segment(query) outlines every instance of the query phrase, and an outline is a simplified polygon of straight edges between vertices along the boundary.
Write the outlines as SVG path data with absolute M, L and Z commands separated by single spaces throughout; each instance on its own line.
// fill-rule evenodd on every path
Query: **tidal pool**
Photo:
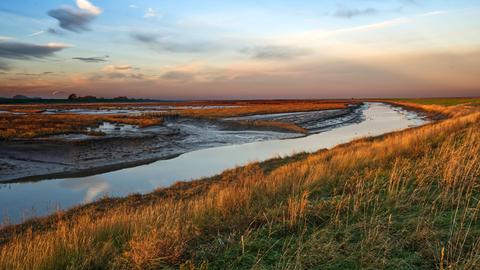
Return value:
M 186 181 L 216 175 L 224 170 L 256 161 L 261 161 L 280 156 L 285 156 L 300 152 L 313 152 L 321 149 L 333 147 L 360 137 L 374 136 L 428 123 L 426 119 L 413 112 L 408 111 L 382 103 L 366 103 L 362 109 L 363 121 L 339 127 L 320 133 L 300 138 L 266 141 L 211 148 L 190 152 L 168 160 L 162 160 L 149 164 L 91 176 L 78 178 L 51 179 L 38 182 L 31 182 L 7 184 L 0 184 L 0 212 L 3 216 L 6 223 L 18 223 L 30 217 L 46 215 L 60 209 L 66 209 L 79 204 L 91 202 L 103 196 L 124 196 L 134 193 L 147 193 L 159 187 L 167 187 L 178 181 Z

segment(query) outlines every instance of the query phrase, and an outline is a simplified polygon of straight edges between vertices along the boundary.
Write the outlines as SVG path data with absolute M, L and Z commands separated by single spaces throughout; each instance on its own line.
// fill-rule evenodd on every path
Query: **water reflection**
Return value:
M 368 103 L 363 111 L 364 122 L 336 128 L 332 130 L 302 138 L 258 142 L 236 145 L 219 147 L 190 152 L 173 159 L 160 161 L 150 164 L 87 177 L 68 179 L 55 179 L 32 183 L 25 183 L 0 185 L 0 209 L 13 222 L 19 222 L 27 216 L 40 215 L 45 215 L 59 208 L 65 209 L 81 203 L 87 203 L 106 195 L 113 196 L 123 196 L 134 193 L 147 193 L 158 187 L 168 186 L 179 180 L 188 180 L 215 175 L 226 169 L 245 164 L 254 161 L 259 161 L 278 156 L 284 156 L 299 152 L 312 152 L 324 148 L 329 148 L 341 143 L 347 142 L 360 137 L 379 135 L 384 133 L 424 124 L 424 120 L 414 113 L 379 103 Z
M 85 194 L 84 198 L 81 203 L 87 203 L 91 202 L 100 195 L 107 193 L 110 188 L 110 184 L 104 180 L 99 177 L 95 176 L 89 176 L 91 177 L 78 178 L 62 180 L 58 185 L 62 188 L 67 189 L 78 192 L 84 192 Z

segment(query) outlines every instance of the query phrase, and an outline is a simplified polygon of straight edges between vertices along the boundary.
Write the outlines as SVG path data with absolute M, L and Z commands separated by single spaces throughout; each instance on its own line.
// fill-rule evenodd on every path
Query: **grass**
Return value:
M 181 115 L 191 117 L 214 118 L 220 118 L 244 116 L 260 114 L 289 113 L 287 112 L 300 112 L 335 109 L 343 109 L 347 108 L 348 102 L 303 101 L 283 101 L 283 102 L 259 104 L 260 103 L 249 103 L 243 104 L 237 107 L 229 108 L 198 109 L 188 109 L 179 111 Z
M 253 120 L 248 121 L 244 120 L 242 121 L 235 121 L 237 124 L 245 126 L 263 127 L 267 127 L 269 129 L 279 129 L 281 130 L 294 132 L 296 133 L 307 134 L 308 132 L 306 129 L 299 126 L 293 123 L 289 123 L 278 121 L 269 121 Z
M 161 115 L 147 115 L 137 116 L 115 115 L 89 115 L 67 114 L 46 115 L 42 114 L 28 114 L 24 115 L 4 114 L 0 114 L 0 140 L 19 138 L 26 139 L 50 135 L 63 134 L 70 134 L 75 133 L 79 134 L 102 135 L 101 133 L 88 131 L 88 128 L 93 128 L 97 127 L 104 122 L 108 122 L 135 125 L 140 127 L 144 127 L 161 124 L 163 119 Z
M 227 101 L 190 101 L 168 102 L 132 102 L 134 103 L 123 102 L 111 103 L 113 102 L 103 103 L 57 103 L 53 104 L 49 103 L 29 104 L 0 104 L 0 111 L 7 111 L 23 113 L 35 113 L 42 112 L 48 109 L 56 109 L 61 110 L 78 109 L 101 110 L 127 109 L 144 110 L 151 110 L 152 107 L 161 107 L 170 106 L 177 109 L 192 107 L 196 110 L 199 108 L 205 109 L 209 106 L 223 107 L 247 107 L 252 106 L 260 107 L 264 106 L 275 107 L 280 107 L 288 104 L 289 105 L 300 107 L 314 104 L 326 106 L 329 104 L 340 104 L 355 101 L 337 100 L 246 100 L 240 101 L 231 100 Z M 214 107 L 211 112 L 216 110 Z
M 198 101 L 192 102 L 148 103 L 111 103 L 105 104 L 101 103 L 91 104 L 47 104 L 25 105 L 0 105 L 0 110 L 25 114 L 0 113 L 0 140 L 13 139 L 17 138 L 26 139 L 50 135 L 80 133 L 95 135 L 103 135 L 99 133 L 89 132 L 88 128 L 96 127 L 103 122 L 109 122 L 135 125 L 143 127 L 161 124 L 165 116 L 177 116 L 200 118 L 220 118 L 249 115 L 319 110 L 334 109 L 342 109 L 347 107 L 347 103 L 339 101 L 302 101 L 288 100 L 286 101 L 232 101 L 204 102 Z M 71 114 L 40 114 L 47 109 L 89 109 L 93 110 L 122 109 L 150 110 L 152 109 L 144 106 L 172 106 L 178 109 L 162 110 L 155 112 L 146 112 L 139 116 L 123 115 L 93 115 Z M 306 134 L 306 130 L 294 124 L 275 121 L 243 121 L 237 123 L 241 125 L 286 130 Z M 220 106 L 220 108 L 211 108 L 179 109 L 188 106 L 202 107 L 209 106 Z M 230 106 L 224 108 L 222 106 Z
M 480 200 L 480 112 L 465 112 L 426 126 L 374 138 L 365 138 L 327 150 L 254 164 L 227 171 L 216 177 L 188 183 L 183 183 L 145 195 L 134 195 L 121 199 L 109 199 L 17 226 L 7 227 L 1 231 L 0 258 L 0 269 L 146 269 L 169 268 L 192 269 L 463 269 L 476 269 L 480 263 L 480 224 L 478 217 Z M 437 107 L 423 106 L 422 110 L 431 110 Z
M 480 98 L 419 98 L 417 99 L 396 99 L 396 101 L 413 103 L 417 104 L 426 105 L 433 105 L 452 106 L 459 105 L 472 104 L 476 104 L 480 103 Z

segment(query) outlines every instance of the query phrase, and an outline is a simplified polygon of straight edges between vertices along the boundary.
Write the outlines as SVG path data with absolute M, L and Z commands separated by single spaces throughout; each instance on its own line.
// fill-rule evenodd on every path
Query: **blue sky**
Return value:
M 16 1 L 4 0 L 0 5 L 0 97 L 19 93 L 48 97 L 65 95 L 74 91 L 81 95 L 114 96 L 121 95 L 163 98 L 314 98 L 384 96 L 437 96 L 480 95 L 480 81 L 476 74 L 480 67 L 480 2 L 467 0 L 459 1 L 396 0 L 316 1 L 222 1 L 204 0 L 175 1 L 75 0 Z

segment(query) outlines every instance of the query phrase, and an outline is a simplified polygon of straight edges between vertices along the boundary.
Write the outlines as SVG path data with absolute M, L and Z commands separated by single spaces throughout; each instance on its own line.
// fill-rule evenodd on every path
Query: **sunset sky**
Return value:
M 90 0 L 1 0 L 0 5 L 0 97 L 9 97 L 16 94 L 34 96 L 63 98 L 70 93 L 108 97 L 120 96 L 175 99 L 268 98 L 312 98 L 480 96 L 480 2 L 476 0 L 365 0 L 335 1 L 293 0 L 289 1 L 273 0 L 217 1 L 209 0 Z

